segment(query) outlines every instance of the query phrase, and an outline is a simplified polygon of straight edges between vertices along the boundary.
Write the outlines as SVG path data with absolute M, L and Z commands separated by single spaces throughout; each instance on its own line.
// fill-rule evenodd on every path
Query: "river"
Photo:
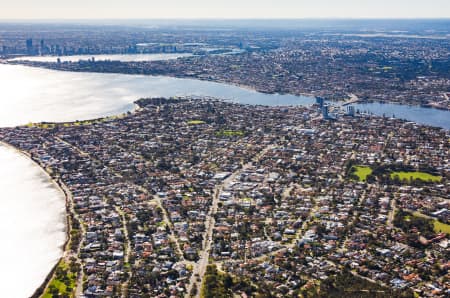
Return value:
M 172 53 L 168 54 L 117 54 L 85 55 L 77 55 L 59 56 L 61 57 L 53 56 L 28 56 L 15 58 L 10 60 L 26 61 L 49 62 L 57 62 L 58 58 L 59 58 L 61 62 L 77 62 L 80 60 L 88 60 L 93 58 L 97 61 L 102 61 L 109 60 L 126 62 L 149 61 L 153 61 L 168 60 L 192 56 L 192 54 L 188 53 Z
M 2 85 L 0 91 L 0 127 L 12 126 L 41 121 L 66 121 L 88 119 L 117 114 L 132 109 L 134 101 L 140 97 L 161 96 L 181 96 L 188 95 L 209 96 L 227 99 L 236 102 L 248 104 L 277 105 L 308 105 L 314 103 L 314 99 L 310 97 L 289 95 L 271 94 L 265 94 L 236 86 L 192 79 L 182 79 L 159 76 L 65 72 L 15 65 L 0 64 L 0 81 Z M 355 105 L 356 109 L 370 112 L 377 115 L 394 116 L 418 123 L 450 129 L 450 112 L 442 110 L 412 106 L 407 106 L 396 104 L 367 103 Z
M 23 66 L 7 65 L 0 65 L 0 81 L 2 85 L 0 89 L 0 103 L 2 107 L 0 111 L 0 126 L 14 126 L 31 122 L 50 121 L 64 121 L 88 119 L 121 113 L 132 109 L 134 101 L 142 97 L 157 96 L 180 96 L 187 95 L 210 96 L 223 98 L 250 104 L 261 104 L 270 105 L 281 104 L 286 105 L 309 104 L 315 103 L 313 98 L 288 95 L 279 95 L 263 94 L 235 86 L 189 79 L 181 79 L 158 76 L 64 72 Z
M 450 130 L 450 111 L 441 110 L 430 108 L 426 108 L 418 106 L 410 106 L 388 103 L 366 103 L 354 104 L 356 111 L 365 112 L 370 112 L 376 115 L 390 117 L 394 116 L 394 117 L 432 126 L 446 128 L 444 129 Z
M 280 105 L 309 105 L 315 102 L 313 97 L 273 94 L 264 94 L 235 86 L 198 80 L 153 76 L 114 74 L 62 72 L 24 66 L 0 64 L 0 127 L 6 127 L 41 121 L 68 121 L 88 119 L 121 113 L 132 109 L 134 100 L 142 97 L 195 95 L 217 97 L 247 104 Z M 5 297 L 24 297 L 31 294 L 41 282 L 62 253 L 61 246 L 64 241 L 64 201 L 61 194 L 54 188 L 40 169 L 26 158 L 7 148 L 0 147 L 1 176 L 0 183 L 0 231 L 3 238 L 0 253 L 5 261 L 0 271 L 0 293 Z M 359 104 L 355 107 L 362 111 L 368 111 L 378 115 L 395 116 L 416 122 L 450 129 L 450 112 L 440 110 L 389 104 Z

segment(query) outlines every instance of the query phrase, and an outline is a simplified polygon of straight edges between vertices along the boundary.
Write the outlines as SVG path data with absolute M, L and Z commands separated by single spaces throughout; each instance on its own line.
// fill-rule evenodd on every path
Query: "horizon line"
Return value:
M 184 17 L 140 18 L 8 18 L 0 19 L 0 23 L 4 22 L 25 21 L 259 21 L 257 20 L 266 21 L 284 21 L 317 20 L 450 20 L 450 16 L 446 17 L 302 17 L 294 18 L 272 17 L 247 17 L 243 18 L 223 17 Z

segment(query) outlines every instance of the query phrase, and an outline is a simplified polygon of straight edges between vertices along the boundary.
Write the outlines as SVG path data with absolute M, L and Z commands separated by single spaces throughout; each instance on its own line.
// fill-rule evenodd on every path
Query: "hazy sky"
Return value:
M 450 17 L 450 0 L 119 0 L 0 0 L 0 20 L 11 19 L 103 19 L 119 18 L 123 19 L 130 18 L 148 19 L 157 18 L 328 18 L 332 17 L 345 18 L 423 18 Z

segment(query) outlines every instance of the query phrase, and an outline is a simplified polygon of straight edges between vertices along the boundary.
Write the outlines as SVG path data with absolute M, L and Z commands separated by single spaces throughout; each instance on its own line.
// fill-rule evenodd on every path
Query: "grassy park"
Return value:
M 433 222 L 433 227 L 434 232 L 439 233 L 444 232 L 442 233 L 450 234 L 450 225 L 448 224 L 443 223 L 435 219 L 431 219 Z M 414 216 L 423 218 L 427 218 L 426 216 L 421 213 L 416 211 L 416 212 L 413 213 Z
M 68 297 L 72 297 L 74 292 L 76 277 L 76 273 L 73 272 L 68 264 L 63 260 L 61 260 L 58 265 L 55 271 L 54 275 L 45 292 L 42 297 L 45 298 L 49 298 L 61 295 L 64 295 Z
M 216 135 L 222 137 L 228 137 L 239 136 L 243 136 L 246 134 L 243 131 L 239 130 L 223 130 L 216 132 Z
M 448 234 L 450 234 L 450 225 L 448 224 L 443 223 L 437 220 L 434 220 L 434 228 L 435 232 L 442 232 Z
M 368 176 L 372 173 L 372 169 L 370 167 L 366 166 L 355 166 L 353 167 L 354 171 L 353 174 L 357 176 L 359 179 L 359 181 L 366 181 L 367 177 Z
M 205 124 L 205 122 L 201 120 L 191 120 L 186 123 L 189 125 L 196 125 Z
M 80 121 L 78 120 L 70 122 L 45 122 L 35 123 L 31 122 L 27 124 L 25 125 L 30 128 L 51 129 L 62 126 L 65 127 L 84 126 L 102 123 L 108 121 L 124 118 L 127 114 L 125 113 L 123 114 L 110 116 L 93 119 Z
M 396 175 L 402 181 L 406 179 L 410 181 L 418 179 L 423 181 L 440 182 L 442 178 L 443 177 L 433 175 L 428 173 L 416 171 L 417 172 L 409 172 L 399 171 L 397 172 L 392 172 L 390 175 L 391 179 L 395 179 Z

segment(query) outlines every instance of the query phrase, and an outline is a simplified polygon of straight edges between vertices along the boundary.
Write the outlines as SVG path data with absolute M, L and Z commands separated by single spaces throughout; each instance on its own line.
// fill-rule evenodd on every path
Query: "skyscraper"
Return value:
M 317 98 L 316 96 L 316 102 L 319 106 L 321 110 L 322 109 L 324 104 L 324 98 L 318 96 Z
M 355 116 L 355 107 L 353 106 L 348 106 L 347 109 L 347 115 L 349 116 L 353 116 L 351 117 Z
M 26 45 L 27 53 L 30 55 L 34 54 L 33 53 L 33 42 L 31 38 L 26 40 Z
M 326 105 L 322 107 L 322 111 L 323 119 L 329 119 L 329 107 Z
M 46 52 L 45 43 L 43 39 L 41 39 L 40 44 L 40 46 L 39 51 L 41 55 L 46 54 Z

